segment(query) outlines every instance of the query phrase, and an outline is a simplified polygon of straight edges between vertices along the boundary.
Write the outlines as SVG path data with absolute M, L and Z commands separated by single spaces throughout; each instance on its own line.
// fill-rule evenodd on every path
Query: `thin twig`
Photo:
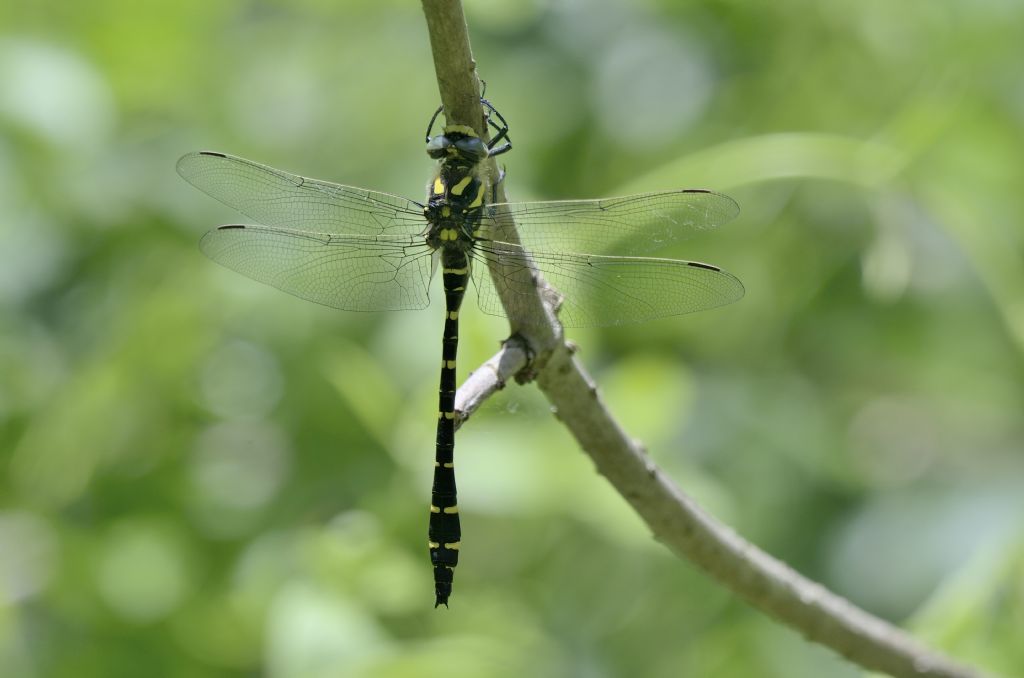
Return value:
M 668 479 L 637 443 L 626 434 L 602 402 L 595 384 L 562 338 L 560 327 L 555 325 L 528 336 L 532 350 L 542 349 L 542 360 L 530 366 L 537 371 L 536 382 L 554 407 L 557 415 L 599 470 L 647 523 L 656 539 L 706 571 L 747 602 L 802 633 L 808 639 L 828 647 L 862 667 L 906 678 L 979 678 L 983 674 L 932 651 L 901 630 L 856 607 L 762 551 L 710 516 Z M 423 0 L 442 100 L 450 121 L 473 125 L 482 136 L 487 131 L 461 3 L 456 0 Z M 511 354 L 517 348 L 506 346 L 459 389 L 459 408 L 467 418 L 488 395 L 501 388 L 526 355 Z M 514 329 L 522 327 L 521 319 L 509 317 Z
M 530 363 L 530 352 L 519 337 L 512 337 L 504 342 L 498 352 L 469 375 L 456 394 L 455 409 L 457 414 L 456 427 L 461 427 L 484 401 L 499 390 L 503 389 L 506 383 L 524 370 Z

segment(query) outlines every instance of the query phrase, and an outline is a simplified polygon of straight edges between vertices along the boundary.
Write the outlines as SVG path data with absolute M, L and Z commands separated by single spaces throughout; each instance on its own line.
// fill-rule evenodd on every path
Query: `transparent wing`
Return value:
M 718 307 L 739 300 L 744 294 L 743 285 L 736 277 L 713 266 L 689 261 L 639 257 L 602 256 L 585 254 L 542 252 L 526 253 L 521 247 L 504 243 L 488 242 L 479 244 L 476 254 L 478 262 L 473 271 L 480 307 L 485 313 L 502 316 L 507 314 L 501 303 L 497 288 L 506 293 L 513 307 L 508 313 L 528 323 L 542 323 L 545 318 L 534 316 L 524 301 L 533 292 L 527 275 L 524 282 L 515 282 L 511 276 L 491 280 L 487 261 L 495 261 L 513 270 L 535 267 L 557 291 L 561 298 L 560 321 L 568 327 L 605 326 L 631 323 Z M 522 305 L 517 304 L 517 299 L 524 300 Z
M 200 249 L 214 261 L 253 279 L 273 286 L 298 297 L 343 310 L 364 311 L 420 309 L 429 303 L 428 290 L 431 273 L 431 252 L 421 238 L 416 236 L 373 236 L 322 234 L 258 226 L 225 226 L 207 233 L 200 242 Z
M 491 206 L 491 216 L 484 220 L 482 237 L 506 242 L 506 225 L 513 219 L 522 245 L 531 251 L 590 253 L 612 253 L 627 255 L 646 254 L 703 231 L 714 229 L 735 218 L 739 212 L 739 206 L 728 196 L 704 190 L 679 190 L 605 199 L 495 204 Z
M 411 235 L 423 232 L 426 227 L 422 205 L 399 196 L 302 177 L 241 158 L 214 152 L 197 152 L 185 155 L 177 162 L 177 171 L 187 181 L 204 192 L 263 225 L 317 233 L 332 233 L 362 235 Z

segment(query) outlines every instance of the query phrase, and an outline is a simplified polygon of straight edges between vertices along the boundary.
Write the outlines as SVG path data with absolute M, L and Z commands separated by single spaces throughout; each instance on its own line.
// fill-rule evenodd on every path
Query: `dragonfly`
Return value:
M 469 126 L 447 124 L 440 134 L 431 136 L 440 108 L 427 126 L 427 155 L 437 160 L 424 203 L 383 192 L 304 177 L 224 153 L 205 151 L 187 154 L 177 162 L 177 172 L 192 185 L 254 221 L 222 226 L 203 235 L 199 248 L 216 263 L 306 300 L 348 311 L 392 311 L 422 309 L 428 306 L 431 280 L 440 266 L 445 307 L 434 470 L 427 544 L 434 572 L 435 607 L 448 604 L 462 542 L 454 469 L 456 367 L 461 305 L 471 280 L 483 313 L 514 318 L 519 325 L 549 323 L 550 316 L 536 312 L 536 289 L 523 283 L 542 276 L 558 293 L 558 319 L 564 327 L 613 326 L 720 307 L 742 298 L 745 289 L 736 277 L 709 263 L 647 256 L 686 237 L 722 226 L 737 216 L 739 208 L 729 196 L 702 189 L 683 189 L 601 199 L 499 203 L 493 197 L 504 172 L 494 180 L 482 161 L 509 151 L 508 125 L 487 99 L 482 99 L 489 128 L 497 133 L 486 142 Z

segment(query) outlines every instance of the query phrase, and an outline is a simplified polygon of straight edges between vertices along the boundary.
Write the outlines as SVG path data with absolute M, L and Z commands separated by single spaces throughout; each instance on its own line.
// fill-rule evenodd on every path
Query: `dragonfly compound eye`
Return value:
M 488 156 L 488 148 L 480 138 L 476 137 L 466 137 L 455 140 L 454 144 L 460 155 L 466 161 L 474 163 L 478 162 Z
M 434 159 L 440 159 L 448 155 L 449 150 L 452 146 L 452 141 L 445 135 L 440 135 L 432 137 L 428 140 L 426 149 L 429 156 Z

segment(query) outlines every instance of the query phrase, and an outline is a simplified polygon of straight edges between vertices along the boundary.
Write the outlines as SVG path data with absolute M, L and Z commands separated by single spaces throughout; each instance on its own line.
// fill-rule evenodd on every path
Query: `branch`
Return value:
M 469 43 L 466 22 L 461 3 L 455 0 L 423 0 L 423 7 L 427 23 L 436 74 L 446 120 L 451 124 L 462 124 L 472 126 L 482 138 L 487 139 L 487 127 L 483 109 L 480 101 L 481 89 Z
M 602 402 L 596 386 L 562 338 L 561 329 L 553 315 L 550 327 L 535 329 L 511 314 L 512 328 L 523 333 L 537 357 L 530 368 L 537 370 L 536 382 L 554 407 L 557 415 L 598 468 L 648 525 L 656 538 L 681 557 L 693 562 L 747 602 L 803 634 L 808 639 L 828 647 L 862 667 L 906 678 L 980 678 L 981 674 L 927 648 L 906 633 L 856 607 L 762 551 L 710 516 L 666 477 L 637 442 L 628 437 Z M 456 0 L 422 0 L 443 104 L 450 123 L 471 124 L 483 138 L 487 131 L 479 98 L 479 88 L 461 4 Z M 472 375 L 458 392 L 457 408 L 463 421 L 491 394 L 498 389 L 527 362 L 519 343 L 507 342 L 500 352 Z M 506 309 L 523 309 L 520 301 Z M 492 159 L 492 176 L 498 176 Z M 544 304 L 538 292 L 536 303 Z M 505 202 L 503 190 L 498 202 Z

